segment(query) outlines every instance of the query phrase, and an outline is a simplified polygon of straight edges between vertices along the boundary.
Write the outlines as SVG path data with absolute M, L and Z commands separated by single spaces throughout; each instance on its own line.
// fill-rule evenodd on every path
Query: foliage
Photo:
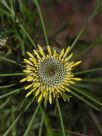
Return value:
M 41 39 L 42 43 L 47 45 L 55 42 L 54 41 L 55 35 L 50 38 L 47 34 L 45 26 L 46 26 L 43 19 L 42 14 L 39 3 L 41 3 L 36 0 L 31 0 L 31 8 L 25 0 L 0 0 L 0 22 L 1 26 L 0 37 L 7 37 L 8 39 L 6 44 L 0 46 L 0 127 L 0 135 L 5 136 L 9 135 L 12 136 L 22 136 L 20 135 L 28 136 L 26 135 L 34 136 L 38 135 L 47 136 L 62 136 L 80 135 L 74 131 L 85 134 L 90 131 L 91 127 L 89 124 L 91 124 L 90 117 L 95 123 L 96 114 L 100 116 L 102 107 L 102 103 L 101 98 L 102 94 L 101 90 L 102 88 L 101 83 L 102 85 L 102 77 L 99 76 L 102 70 L 102 66 L 101 63 L 94 65 L 88 70 L 81 71 L 81 67 L 75 70 L 75 75 L 79 76 L 83 79 L 81 82 L 69 87 L 74 91 L 70 92 L 71 97 L 69 102 L 65 102 L 61 99 L 56 100 L 55 104 L 49 105 L 51 104 L 42 103 L 38 104 L 33 96 L 29 97 L 30 98 L 25 98 L 26 92 L 24 91 L 24 87 L 20 82 L 21 78 L 25 75 L 22 73 L 23 65 L 22 63 L 24 58 L 26 57 L 26 52 L 31 50 L 36 49 L 36 44 L 38 43 L 38 39 Z M 80 43 L 80 39 L 81 35 L 85 33 L 87 26 L 94 18 L 96 16 L 102 11 L 102 4 L 101 0 L 96 0 L 96 6 L 85 24 L 80 31 L 78 35 L 74 38 L 69 40 L 71 48 L 74 52 L 80 51 L 74 56 L 74 60 L 75 60 L 84 55 L 93 48 L 101 43 L 102 43 L 102 33 L 93 41 L 89 43 L 83 41 L 83 48 L 81 48 Z M 97 129 L 93 130 L 94 135 L 98 136 L 102 134 L 100 122 L 95 124 Z M 57 33 L 60 33 L 59 29 Z M 66 41 L 65 41 L 67 46 L 67 39 Z M 76 47 L 77 43 L 79 46 Z M 61 129 L 60 126 L 60 121 L 61 123 Z M 43 37 L 40 35 L 44 35 Z

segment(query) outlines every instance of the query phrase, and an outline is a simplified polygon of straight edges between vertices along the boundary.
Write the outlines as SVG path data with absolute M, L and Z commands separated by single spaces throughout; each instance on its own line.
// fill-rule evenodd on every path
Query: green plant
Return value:
M 39 136 L 44 135 L 48 136 L 61 135 L 65 136 L 66 134 L 63 123 L 62 116 L 66 116 L 66 114 L 61 112 L 60 108 L 62 104 L 62 110 L 64 111 L 69 103 L 70 110 L 72 107 L 72 113 L 69 113 L 70 116 L 68 125 L 67 126 L 68 128 L 73 127 L 73 123 L 76 122 L 77 118 L 71 122 L 71 118 L 73 118 L 73 111 L 74 113 L 73 106 L 70 101 L 64 103 L 56 99 L 54 106 L 58 108 L 59 115 L 61 124 L 62 132 L 58 131 L 58 135 L 55 131 L 52 126 L 58 126 L 55 124 L 51 123 L 50 117 L 52 113 L 48 109 L 51 105 L 47 104 L 45 100 L 44 106 L 43 103 L 37 103 L 35 98 L 31 97 L 25 98 L 24 88 L 20 82 L 21 78 L 25 76 L 25 73 L 22 72 L 23 66 L 23 60 L 26 56 L 26 52 L 37 48 L 36 46 L 39 35 L 43 33 L 44 35 L 45 41 L 43 40 L 46 45 L 50 45 L 51 41 L 47 34 L 39 3 L 37 0 L 33 0 L 31 1 L 33 5 L 32 10 L 28 7 L 24 0 L 18 0 L 20 1 L 12 0 L 7 1 L 5 0 L 0 0 L 0 14 L 1 18 L 0 20 L 2 24 L 3 28 L 2 33 L 1 31 L 0 38 L 6 36 L 9 40 L 4 45 L 0 47 L 2 50 L 0 53 L 0 91 L 1 89 L 0 98 L 0 105 L 1 113 L 0 117 L 1 123 L 0 134 L 4 136 L 11 135 L 11 136 L 22 135 L 26 136 L 31 135 L 35 136 L 38 133 L 35 131 L 39 131 L 38 134 Z M 102 77 L 97 77 L 94 73 L 102 70 L 102 67 L 97 68 L 93 68 L 89 70 L 81 71 L 77 68 L 74 74 L 82 77 L 82 81 L 74 85 L 69 86 L 73 91 L 70 92 L 70 96 L 77 98 L 75 100 L 79 107 L 79 109 L 83 109 L 84 104 L 85 110 L 89 109 L 88 105 L 94 109 L 100 111 L 102 107 L 102 102 L 96 96 L 100 95 L 100 91 L 93 91 L 94 86 L 89 86 L 93 83 L 97 83 L 101 85 L 102 81 Z M 88 25 L 96 15 L 102 11 L 102 4 L 101 0 L 96 0 L 96 6 L 94 10 L 81 30 L 70 46 L 74 51 L 74 48 L 81 36 L 85 31 Z M 76 56 L 74 56 L 74 60 L 77 60 L 80 56 L 84 54 L 93 47 L 97 46 L 98 44 L 102 43 L 102 34 L 100 34 L 98 38 L 86 47 Z M 81 105 L 80 104 L 79 99 L 86 103 Z M 22 126 L 23 131 L 18 127 Z M 64 121 L 66 125 L 66 117 L 65 117 Z M 45 130 L 46 127 L 46 132 L 41 130 L 43 129 Z M 17 11 L 17 4 L 19 8 Z M 40 16 L 36 18 L 37 14 Z M 42 127 L 44 123 L 45 128 Z M 83 111 L 83 117 L 85 115 Z M 26 123 L 24 122 L 26 117 Z M 48 111 L 46 114 L 45 110 Z M 38 31 L 40 27 L 40 32 Z M 52 110 L 54 115 L 54 110 Z M 42 118 L 39 117 L 42 115 Z M 80 114 L 76 116 L 80 116 Z M 100 89 L 100 87 L 97 88 Z M 41 123 L 40 121 L 41 118 Z M 70 136 L 70 131 L 69 134 Z

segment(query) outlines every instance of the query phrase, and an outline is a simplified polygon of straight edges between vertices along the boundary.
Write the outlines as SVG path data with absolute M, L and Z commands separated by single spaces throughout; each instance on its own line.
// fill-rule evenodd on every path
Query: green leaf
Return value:
M 72 91 L 70 93 L 74 96 L 87 104 L 91 107 L 98 111 L 99 111 L 101 110 L 94 105 L 86 100 L 82 97 L 78 95 Z
M 102 71 L 102 67 L 98 68 L 95 68 L 91 69 L 78 72 L 74 73 L 75 75 L 79 75 L 89 73 L 93 72 Z
M 9 103 L 10 99 L 11 98 L 6 99 L 5 103 L 4 101 L 2 105 L 0 105 L 0 110 L 3 108 Z
M 0 86 L 0 89 L 4 89 L 9 88 L 16 85 L 15 83 L 12 84 Z
M 102 43 L 102 34 L 100 34 L 98 38 L 93 42 L 91 43 L 93 44 L 87 45 L 89 46 L 82 51 L 80 52 L 82 53 L 78 53 L 78 54 L 79 55 L 75 56 L 75 60 L 79 57 L 84 54 L 93 47 L 94 47 L 98 44 Z
M 33 0 L 34 3 L 37 8 L 38 12 L 41 22 L 42 26 L 45 39 L 46 43 L 46 45 L 50 45 L 49 44 L 48 38 L 46 30 L 45 25 L 42 14 L 39 4 L 38 0 Z
M 10 59 L 0 56 L 0 59 L 3 60 L 4 60 L 11 63 L 19 65 L 16 61 Z
M 91 96 L 93 95 L 88 92 L 82 89 L 82 90 L 78 88 L 70 86 L 70 87 L 76 91 L 77 92 L 81 94 L 89 99 L 98 105 L 102 107 L 102 103 L 100 102 L 95 98 L 93 97 L 95 96 Z
M 3 73 L 5 74 L 0 74 L 0 77 L 7 77 L 12 76 L 16 76 L 27 75 L 24 73 Z
M 86 78 L 80 81 L 83 82 L 89 82 L 93 83 L 102 84 L 102 77 L 95 77 L 97 78 L 93 77 L 95 78 Z
M 8 136 L 9 133 L 15 124 L 16 124 L 20 117 L 22 113 L 20 113 L 16 119 L 14 121 L 9 128 L 10 129 L 6 129 L 8 130 L 1 136 Z
M 59 103 L 58 98 L 56 98 L 56 104 L 58 109 L 60 120 L 62 131 L 62 135 L 65 136 L 66 136 L 66 134 L 63 122 L 61 111 Z
M 24 136 L 28 136 L 30 130 L 32 126 L 36 115 L 40 107 L 40 102 L 35 110 L 30 122 L 24 134 L 22 135 Z
M 17 118 L 12 123 L 9 128 L 6 131 L 2 136 L 8 136 L 8 135 L 13 127 L 18 122 L 19 119 L 23 113 L 28 109 L 27 107 L 30 107 L 28 106 L 29 105 L 29 103 L 26 105 L 25 109 L 22 111 L 20 113 Z M 30 104 L 31 104 L 31 103 Z
M 19 92 L 25 88 L 20 88 L 12 91 L 10 91 L 10 92 L 0 96 L 0 99 L 4 98 L 8 96 Z
M 44 123 L 46 127 L 47 132 L 46 136 L 54 136 L 54 132 L 52 128 L 50 122 L 49 124 L 49 119 L 46 113 L 45 114 Z

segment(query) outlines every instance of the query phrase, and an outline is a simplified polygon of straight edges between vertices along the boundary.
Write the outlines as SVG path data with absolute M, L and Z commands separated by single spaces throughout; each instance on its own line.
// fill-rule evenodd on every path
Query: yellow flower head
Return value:
M 47 52 L 46 54 L 40 45 L 38 45 L 38 52 L 37 50 L 33 50 L 33 54 L 32 54 L 29 52 L 27 52 L 27 53 L 29 57 L 28 59 L 24 59 L 24 64 L 25 62 L 26 66 L 25 70 L 22 71 L 26 73 L 26 78 L 24 78 L 20 81 L 23 82 L 28 82 L 28 84 L 25 88 L 25 90 L 28 89 L 30 89 L 29 90 L 26 96 L 27 97 L 32 94 L 38 98 L 38 102 L 39 102 L 43 99 L 48 99 L 51 105 L 53 97 L 55 97 L 64 96 L 65 92 L 70 92 L 70 89 L 68 88 L 70 84 L 74 84 L 75 82 L 80 80 L 80 78 L 76 78 L 72 72 L 73 68 L 78 65 L 79 65 L 81 61 L 76 62 L 70 61 L 71 58 L 73 54 L 72 53 L 68 55 L 69 51 L 70 51 L 70 47 L 68 47 L 64 52 L 64 49 L 63 48 L 59 54 L 55 49 L 51 49 L 50 46 L 47 46 Z

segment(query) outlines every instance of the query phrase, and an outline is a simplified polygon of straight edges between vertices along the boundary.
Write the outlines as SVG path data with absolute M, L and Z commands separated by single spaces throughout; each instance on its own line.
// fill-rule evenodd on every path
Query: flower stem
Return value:
M 59 114 L 61 126 L 62 128 L 62 132 L 63 136 L 65 136 L 65 131 L 63 121 L 61 111 L 59 104 L 58 98 L 57 100 L 56 98 L 56 102 Z
M 37 0 L 33 0 L 33 1 L 37 8 L 38 12 L 41 22 L 41 23 L 43 30 L 44 35 L 46 43 L 46 45 L 50 45 L 49 44 L 48 38 L 46 30 L 45 25 L 42 14 L 39 4 L 39 2 Z
M 39 109 L 40 105 L 40 102 L 37 107 L 38 108 L 36 108 L 34 113 L 28 126 L 23 136 L 28 136 L 29 132 L 31 128 L 36 115 Z
M 45 115 L 45 111 L 43 111 L 42 118 L 41 117 L 41 122 L 39 130 L 38 136 L 41 136 L 42 132 L 42 130 L 44 119 Z
M 41 124 L 40 125 L 38 136 L 41 136 L 42 132 L 43 123 L 44 123 L 45 112 L 42 108 L 43 107 L 39 107 L 41 108 L 41 113 L 43 112 L 41 120 Z M 46 102 L 45 106 L 45 110 L 46 110 L 47 104 Z

